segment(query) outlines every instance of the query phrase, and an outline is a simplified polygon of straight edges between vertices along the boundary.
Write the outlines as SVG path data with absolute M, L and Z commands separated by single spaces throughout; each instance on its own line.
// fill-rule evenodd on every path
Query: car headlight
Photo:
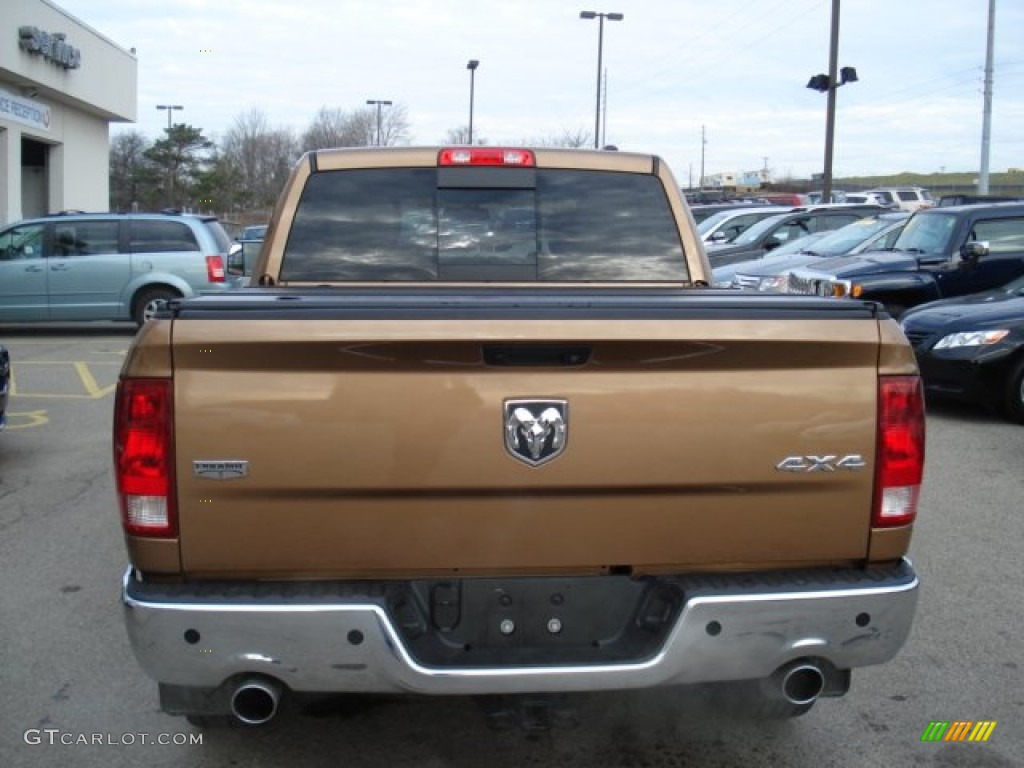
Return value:
M 862 289 L 860 285 L 848 280 L 833 280 L 829 287 L 831 292 L 826 294 L 836 298 L 843 298 L 847 297 L 858 298 L 862 295 Z
M 957 348 L 989 345 L 997 343 L 1009 334 L 1009 330 L 1005 329 L 988 330 L 953 333 L 943 337 L 932 349 L 952 349 Z
M 758 285 L 758 290 L 762 292 L 785 292 L 788 285 L 788 274 L 779 275 L 764 277 L 760 278 Z

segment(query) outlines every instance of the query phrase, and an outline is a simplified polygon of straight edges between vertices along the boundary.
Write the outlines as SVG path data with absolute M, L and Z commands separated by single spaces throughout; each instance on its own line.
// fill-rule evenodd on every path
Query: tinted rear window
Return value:
M 304 190 L 283 256 L 281 280 L 302 282 L 379 280 L 528 281 L 683 281 L 688 279 L 682 247 L 660 181 L 654 176 L 599 171 L 537 170 L 532 182 L 487 186 L 487 175 L 466 175 L 473 182 L 461 188 L 449 173 L 445 187 L 439 189 L 437 169 L 373 169 L 323 172 L 310 177 Z
M 180 222 L 167 220 L 141 220 L 131 222 L 130 229 L 130 250 L 134 253 L 147 253 L 193 251 L 200 250 L 194 234 L 186 224 Z

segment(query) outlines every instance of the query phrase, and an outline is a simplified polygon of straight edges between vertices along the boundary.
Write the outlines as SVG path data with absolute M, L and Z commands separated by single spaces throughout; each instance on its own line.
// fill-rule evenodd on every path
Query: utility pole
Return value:
M 979 194 L 989 194 L 989 168 L 990 154 L 993 70 L 995 15 L 995 0 L 989 0 L 986 57 L 984 88 L 984 101 L 981 158 L 978 189 Z
M 701 141 L 701 161 L 700 170 L 699 187 L 702 191 L 704 187 L 705 171 L 705 147 L 707 143 L 705 126 L 702 124 Z
M 604 94 L 603 103 L 602 126 L 602 131 L 601 146 L 605 146 L 607 141 L 607 122 L 608 100 L 608 72 L 606 67 L 604 71 Z

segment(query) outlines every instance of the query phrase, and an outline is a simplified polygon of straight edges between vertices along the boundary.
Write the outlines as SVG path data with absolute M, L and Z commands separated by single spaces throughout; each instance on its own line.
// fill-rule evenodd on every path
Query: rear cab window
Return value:
M 681 282 L 689 279 L 683 249 L 667 197 L 659 179 L 651 175 L 607 171 L 555 169 L 393 168 L 326 171 L 312 175 L 305 185 L 283 256 L 279 279 L 288 282 L 409 281 L 612 282 Z

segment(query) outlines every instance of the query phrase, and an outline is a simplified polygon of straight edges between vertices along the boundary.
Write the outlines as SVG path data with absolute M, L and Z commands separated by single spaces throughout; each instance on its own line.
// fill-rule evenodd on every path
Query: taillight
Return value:
M 532 151 L 522 149 L 465 147 L 467 148 L 451 148 L 440 150 L 438 158 L 438 166 L 494 166 L 535 167 L 535 157 Z
M 219 255 L 205 256 L 208 275 L 208 282 L 224 282 L 225 278 L 225 271 L 223 258 Z
M 115 478 L 124 529 L 127 534 L 151 537 L 173 537 L 177 535 L 177 521 L 174 494 L 172 415 L 172 382 L 167 379 L 125 379 L 118 384 L 115 403 L 113 443 Z
M 923 391 L 919 376 L 882 376 L 879 385 L 878 420 L 878 441 L 875 497 L 873 513 L 873 525 L 877 527 L 893 527 L 911 524 L 916 516 L 925 459 L 925 424 Z

